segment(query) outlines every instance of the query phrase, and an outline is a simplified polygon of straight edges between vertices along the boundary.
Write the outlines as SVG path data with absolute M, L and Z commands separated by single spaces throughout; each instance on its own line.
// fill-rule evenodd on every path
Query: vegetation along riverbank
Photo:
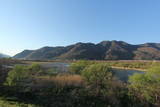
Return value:
M 154 62 L 138 62 L 137 66 L 135 62 L 129 62 L 129 66 L 143 68 L 147 68 L 147 73 L 136 73 L 132 75 L 128 78 L 128 82 L 124 82 L 118 79 L 114 73 L 112 67 L 114 65 L 124 66 L 128 62 L 108 62 L 88 61 L 82 60 L 84 61 L 77 61 L 71 62 L 67 72 L 62 72 L 63 69 L 59 69 L 55 66 L 47 68 L 38 63 L 31 63 L 26 65 L 19 60 L 16 62 L 14 67 L 9 69 L 4 68 L 4 66 L 1 66 L 0 74 L 2 78 L 0 85 L 0 105 L 3 107 L 9 106 L 7 107 L 107 107 L 105 106 L 114 107 L 156 107 L 160 106 L 160 97 L 159 93 L 160 93 L 159 87 L 160 81 L 159 76 L 160 78 L 160 68 L 156 61 L 155 65 L 150 68 L 146 66 Z M 10 65 L 12 58 L 10 61 L 6 60 Z

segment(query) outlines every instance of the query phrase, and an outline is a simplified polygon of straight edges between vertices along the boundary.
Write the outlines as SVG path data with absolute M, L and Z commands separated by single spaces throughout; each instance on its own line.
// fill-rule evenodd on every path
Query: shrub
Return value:
M 150 104 L 159 105 L 160 107 L 160 67 L 154 67 L 152 68 L 147 72 L 143 74 L 135 74 L 129 78 L 130 85 L 129 86 L 131 93 L 132 93 L 136 96 L 142 101 L 144 102 L 148 102 Z
M 52 68 L 48 69 L 44 72 L 41 73 L 41 75 L 43 75 L 46 76 L 44 75 L 50 76 L 54 76 L 58 75 L 59 71 L 59 70 L 55 68 Z
M 42 73 L 42 67 L 41 69 L 40 65 L 36 64 L 34 64 L 30 66 L 29 67 L 20 65 L 16 65 L 13 69 L 13 70 L 9 72 L 6 80 L 5 84 L 11 86 L 23 86 L 27 85 L 31 83 L 33 79 L 33 76 L 37 76 L 41 71 Z
M 43 71 L 42 67 L 38 64 L 35 63 L 33 64 L 26 69 L 29 71 L 30 75 L 38 75 L 43 72 Z
M 69 70 L 70 68 L 70 72 L 77 74 L 81 74 L 81 71 L 83 71 L 83 69 L 86 69 L 84 68 L 92 64 L 93 62 L 82 60 L 80 61 L 78 61 L 71 64 Z
M 24 80 L 27 80 L 25 79 L 29 77 L 28 72 L 25 66 L 15 66 L 13 70 L 8 73 L 8 76 L 6 80 L 6 84 L 10 86 L 17 86 L 23 84 Z
M 90 87 L 93 87 L 91 88 L 96 90 L 95 91 L 96 95 L 99 95 L 103 93 L 104 95 L 104 93 L 108 87 L 109 82 L 112 80 L 112 75 L 111 71 L 112 69 L 108 66 L 105 64 L 94 64 L 92 65 L 91 65 L 87 67 L 83 70 L 82 75 L 85 79 L 87 83 Z

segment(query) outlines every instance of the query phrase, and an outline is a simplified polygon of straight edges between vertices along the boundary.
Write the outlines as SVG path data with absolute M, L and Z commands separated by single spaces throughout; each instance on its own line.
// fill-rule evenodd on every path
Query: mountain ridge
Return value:
M 34 60 L 45 60 L 62 59 L 66 59 L 71 60 L 75 59 L 77 60 L 81 59 L 96 60 L 159 60 L 160 58 L 160 43 L 147 43 L 136 45 L 130 44 L 123 41 L 119 41 L 113 40 L 115 41 L 103 41 L 99 43 L 96 44 L 92 43 L 86 43 L 78 42 L 78 43 L 66 46 L 47 47 L 45 47 L 35 50 L 24 50 L 23 52 L 16 54 L 13 58 L 21 59 Z

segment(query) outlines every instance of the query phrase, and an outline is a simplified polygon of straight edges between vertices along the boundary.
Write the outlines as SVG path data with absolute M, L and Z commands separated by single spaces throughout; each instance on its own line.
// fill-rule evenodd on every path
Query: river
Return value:
M 129 78 L 129 76 L 131 76 L 136 73 L 143 74 L 144 72 L 143 71 L 133 70 L 119 69 L 115 69 L 114 68 L 113 73 L 118 79 L 122 81 L 127 82 Z
M 145 73 L 143 71 L 133 70 L 119 69 L 113 69 L 113 73 L 115 77 L 116 76 L 119 80 L 126 82 L 128 81 L 129 76 L 133 75 L 135 73 Z M 58 63 L 48 62 L 50 63 L 46 63 L 40 64 L 44 67 L 49 68 L 55 67 L 57 68 L 62 72 L 67 72 L 68 70 L 68 68 L 70 64 L 69 63 L 65 63 L 57 62 Z

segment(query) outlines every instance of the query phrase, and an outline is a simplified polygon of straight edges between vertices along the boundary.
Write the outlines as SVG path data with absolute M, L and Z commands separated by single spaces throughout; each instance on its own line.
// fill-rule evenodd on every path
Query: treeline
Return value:
M 40 65 L 36 64 L 29 66 L 15 66 L 8 74 L 3 84 L 0 89 L 0 95 L 3 100 L 7 101 L 6 105 L 11 101 L 16 102 L 15 107 L 75 107 L 156 107 L 160 106 L 160 67 L 156 66 L 149 69 L 147 73 L 141 74 L 136 74 L 130 77 L 128 83 L 124 83 L 117 79 L 112 71 L 113 70 L 108 64 L 104 63 L 100 63 L 88 61 L 78 61 L 70 64 L 69 72 L 65 73 L 60 73 L 55 69 L 43 69 Z M 1 104 L 2 100 L 1 99 L 0 104 Z

